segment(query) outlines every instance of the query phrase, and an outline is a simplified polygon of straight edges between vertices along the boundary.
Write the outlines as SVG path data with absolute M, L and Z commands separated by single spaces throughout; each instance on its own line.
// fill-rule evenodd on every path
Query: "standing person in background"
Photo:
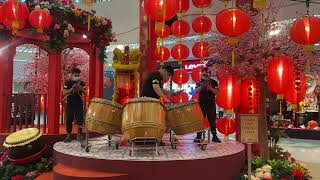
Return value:
M 81 128 L 78 126 L 82 126 L 83 122 L 83 118 L 84 114 L 83 105 L 82 95 L 86 92 L 85 89 L 85 84 L 82 80 L 81 82 L 80 76 L 81 70 L 77 68 L 73 68 L 72 71 L 71 80 L 66 81 L 63 88 L 63 93 L 64 99 L 66 98 L 67 109 L 66 122 L 66 130 L 68 134 L 64 141 L 65 142 L 71 142 L 72 140 L 71 134 L 72 132 L 72 124 L 74 120 L 75 119 L 77 123 L 78 127 L 78 133 L 81 133 Z M 81 137 L 78 137 L 79 141 Z
M 219 138 L 217 137 L 216 126 L 216 109 L 215 96 L 217 95 L 218 91 L 218 82 L 210 78 L 210 74 L 208 72 L 208 68 L 204 68 L 202 74 L 202 79 L 196 86 L 196 92 L 199 93 L 199 101 L 204 117 L 208 117 L 207 118 L 209 122 L 210 128 L 212 135 L 213 135 L 212 140 L 214 142 L 220 143 L 221 142 Z M 198 132 L 197 135 L 196 139 L 193 141 L 199 143 L 202 137 L 202 132 Z

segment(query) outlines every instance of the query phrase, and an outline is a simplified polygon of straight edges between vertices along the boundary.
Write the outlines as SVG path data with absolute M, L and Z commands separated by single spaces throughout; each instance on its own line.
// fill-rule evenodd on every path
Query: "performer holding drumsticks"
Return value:
M 210 128 L 212 135 L 213 135 L 212 140 L 214 142 L 220 143 L 221 142 L 219 138 L 217 137 L 216 126 L 216 111 L 215 96 L 217 95 L 218 91 L 218 82 L 210 78 L 210 76 L 208 72 L 208 68 L 204 68 L 202 72 L 202 79 L 196 86 L 196 92 L 199 93 L 199 101 L 204 117 L 208 117 L 207 118 L 209 122 Z M 202 136 L 202 132 L 198 132 L 197 135 L 196 139 L 193 141 L 199 143 L 201 139 Z
M 77 125 L 82 127 L 83 121 L 83 113 L 84 115 L 83 105 L 82 94 L 86 92 L 85 89 L 86 89 L 85 84 L 82 80 L 81 82 L 80 76 L 81 70 L 77 68 L 73 68 L 72 71 L 72 79 L 68 81 L 66 81 L 64 85 L 63 90 L 64 100 L 66 97 L 67 103 L 67 113 L 66 126 L 66 130 L 68 134 L 64 141 L 64 142 L 68 142 L 72 141 L 71 132 L 72 134 L 72 124 L 75 118 Z M 79 133 L 81 133 L 81 130 L 78 126 L 78 129 Z

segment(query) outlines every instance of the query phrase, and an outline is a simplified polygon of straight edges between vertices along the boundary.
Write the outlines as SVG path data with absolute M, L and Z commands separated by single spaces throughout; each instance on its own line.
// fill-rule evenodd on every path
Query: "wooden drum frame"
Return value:
M 116 134 L 120 134 L 121 132 L 122 117 L 123 109 L 122 105 L 116 103 L 105 99 L 97 98 L 95 98 L 90 101 L 90 104 L 88 110 L 86 114 L 86 126 L 89 131 L 99 132 L 97 133 L 112 135 Z
M 171 128 L 175 134 L 179 135 L 183 135 L 201 131 L 205 129 L 204 124 L 204 118 L 199 102 L 193 100 L 185 103 L 180 103 L 169 106 L 166 107 L 166 120 L 169 128 Z
M 166 129 L 165 112 L 164 108 L 159 100 L 157 99 L 145 97 L 137 98 L 131 100 L 125 105 L 122 118 L 122 129 L 123 135 L 125 139 L 129 140 L 137 138 L 153 138 L 161 140 L 164 134 Z

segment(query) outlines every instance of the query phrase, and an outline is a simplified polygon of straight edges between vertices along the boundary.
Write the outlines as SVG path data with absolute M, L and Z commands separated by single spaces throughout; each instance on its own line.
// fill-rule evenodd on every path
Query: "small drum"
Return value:
M 205 129 L 204 124 L 204 119 L 203 115 L 199 102 L 193 100 L 185 103 L 180 103 L 169 106 L 166 109 L 166 118 L 169 129 L 170 127 L 174 132 L 175 134 L 179 135 L 183 135 L 204 130 Z
M 122 105 L 116 103 L 111 101 L 99 98 L 95 98 L 90 101 L 90 103 L 86 116 L 86 125 L 88 129 L 88 130 L 96 132 L 103 134 L 107 134 L 112 135 L 121 133 L 122 115 L 123 108 Z
M 141 98 L 136 98 L 131 100 L 125 105 L 123 114 L 122 119 L 122 131 L 125 138 L 129 140 L 136 138 L 155 138 L 161 140 L 164 134 L 166 129 L 165 118 L 165 112 L 161 103 L 158 99 L 143 97 Z
M 44 142 L 41 138 L 42 134 L 37 128 L 27 128 L 13 133 L 8 136 L 3 144 L 3 146 L 7 149 L 8 155 L 9 160 L 14 164 L 26 164 L 36 160 L 40 158 L 46 152 L 47 148 L 47 147 Z

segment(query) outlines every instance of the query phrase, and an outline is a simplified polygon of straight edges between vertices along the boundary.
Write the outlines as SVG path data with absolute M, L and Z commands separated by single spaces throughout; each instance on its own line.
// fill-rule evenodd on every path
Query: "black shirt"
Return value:
M 157 84 L 161 87 L 159 88 L 163 88 L 163 79 L 159 71 L 153 72 L 155 73 L 150 74 L 145 83 L 143 87 L 142 94 L 143 97 L 150 97 L 158 99 L 161 97 L 154 91 L 153 87 L 153 84 Z
M 67 104 L 77 105 L 78 104 L 83 104 L 82 97 L 82 91 L 78 91 L 80 92 L 73 92 L 67 96 Z M 78 83 L 78 81 L 74 81 L 71 80 L 67 81 L 66 81 L 64 85 L 64 89 L 67 90 L 71 89 L 74 84 Z M 84 93 L 86 89 L 85 83 L 82 81 L 80 81 L 80 85 L 82 86 L 83 90 Z
M 199 93 L 199 99 L 198 99 L 200 104 L 202 108 L 214 108 L 216 107 L 215 102 L 215 94 L 205 88 L 203 88 Z M 210 79 L 211 85 L 214 88 L 218 88 L 218 84 L 217 81 Z M 203 80 L 198 83 L 197 82 L 196 88 L 197 88 L 203 85 L 206 82 Z

